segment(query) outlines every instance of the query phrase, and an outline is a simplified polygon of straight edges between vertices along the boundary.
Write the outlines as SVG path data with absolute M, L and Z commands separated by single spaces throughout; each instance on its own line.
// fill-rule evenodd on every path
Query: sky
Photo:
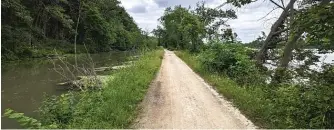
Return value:
M 263 30 L 267 35 L 270 30 L 271 25 L 273 24 L 279 15 L 282 11 L 282 9 L 277 9 L 271 12 L 275 5 L 271 3 L 267 0 L 257 0 L 256 2 L 252 3 L 241 8 L 236 8 L 232 6 L 228 5 L 223 6 L 222 9 L 234 9 L 237 13 L 238 19 L 229 20 L 228 23 L 233 30 L 237 33 L 239 40 L 245 43 L 250 42 L 256 39 L 261 33 Z M 196 3 L 203 0 L 120 0 L 121 4 L 134 19 L 137 24 L 141 28 L 146 31 L 151 31 L 159 25 L 158 19 L 163 15 L 165 8 L 171 6 L 180 5 L 184 7 L 195 7 Z M 206 3 L 208 7 L 214 8 L 220 5 L 227 0 L 204 0 Z M 267 15 L 270 11 L 271 13 Z

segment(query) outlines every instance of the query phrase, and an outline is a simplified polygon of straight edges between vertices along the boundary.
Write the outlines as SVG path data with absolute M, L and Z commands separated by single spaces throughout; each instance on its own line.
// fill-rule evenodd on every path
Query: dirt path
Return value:
M 248 120 L 235 108 L 227 101 L 222 98 L 196 74 L 179 58 L 172 52 L 166 50 L 164 56 L 160 70 L 157 77 L 151 85 L 145 98 L 142 104 L 143 109 L 137 121 L 134 125 L 135 128 L 249 128 L 251 129 L 256 127 Z

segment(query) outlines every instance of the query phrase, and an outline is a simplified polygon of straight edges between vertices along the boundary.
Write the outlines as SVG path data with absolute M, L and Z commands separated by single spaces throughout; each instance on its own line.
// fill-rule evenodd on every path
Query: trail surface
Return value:
M 141 114 L 134 125 L 135 128 L 238 128 L 244 128 L 253 129 L 256 127 L 248 120 L 235 108 L 227 101 L 221 97 L 207 84 L 180 59 L 173 52 L 165 50 L 164 58 L 159 72 L 156 79 L 152 83 L 142 104 Z

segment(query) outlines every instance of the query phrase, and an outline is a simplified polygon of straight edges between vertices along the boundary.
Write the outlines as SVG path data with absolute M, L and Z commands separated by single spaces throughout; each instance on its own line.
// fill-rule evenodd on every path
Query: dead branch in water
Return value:
M 81 67 L 77 65 L 74 65 L 60 57 L 58 57 L 55 59 L 61 63 L 57 65 L 55 60 L 52 60 L 53 66 L 53 70 L 66 80 L 68 81 L 60 84 L 72 85 L 70 86 L 75 87 L 76 87 L 83 91 L 89 88 L 90 87 L 96 87 L 99 89 L 101 89 L 102 88 L 100 79 L 98 78 L 96 73 L 94 69 L 95 65 L 92 58 L 88 52 L 88 51 L 85 45 L 84 44 L 86 51 L 87 57 L 88 60 L 83 62 L 85 63 L 81 66 Z M 87 68 L 84 64 L 88 64 Z M 58 55 L 56 51 L 54 52 Z M 88 77 L 86 78 L 81 78 L 83 77 Z M 79 80 L 78 77 L 81 77 Z

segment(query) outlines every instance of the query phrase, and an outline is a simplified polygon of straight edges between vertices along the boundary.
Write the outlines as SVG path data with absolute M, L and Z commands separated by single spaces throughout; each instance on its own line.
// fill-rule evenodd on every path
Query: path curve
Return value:
M 179 58 L 171 51 L 165 50 L 164 56 L 160 70 L 156 78 L 152 83 L 144 100 L 141 105 L 142 109 L 140 114 L 134 125 L 135 128 L 190 128 L 221 128 L 252 129 L 256 128 L 253 123 L 244 117 L 236 108 L 231 105 L 231 103 L 220 97 L 218 93 L 212 89 L 212 87 L 205 83 L 204 80 L 195 73 Z

